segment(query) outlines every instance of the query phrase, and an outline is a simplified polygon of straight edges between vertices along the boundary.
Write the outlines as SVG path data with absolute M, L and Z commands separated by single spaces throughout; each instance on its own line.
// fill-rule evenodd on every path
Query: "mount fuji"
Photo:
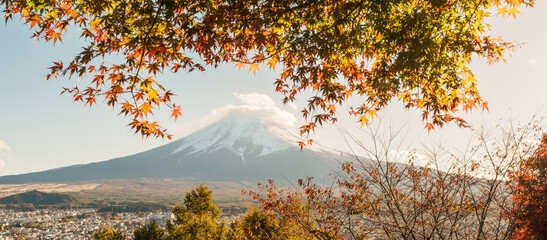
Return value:
M 59 168 L 38 172 L 0 177 L 0 183 L 4 184 L 42 182 L 136 178 L 187 178 L 199 181 L 221 181 L 248 182 L 265 181 L 269 179 L 294 181 L 301 177 L 312 176 L 318 179 L 326 179 L 339 165 L 340 154 L 318 143 L 314 143 L 311 147 L 301 150 L 297 142 L 302 140 L 298 133 L 285 125 L 270 121 L 266 117 L 240 111 L 233 112 L 222 119 L 188 136 L 159 147 L 143 152 L 128 156 L 105 161 Z

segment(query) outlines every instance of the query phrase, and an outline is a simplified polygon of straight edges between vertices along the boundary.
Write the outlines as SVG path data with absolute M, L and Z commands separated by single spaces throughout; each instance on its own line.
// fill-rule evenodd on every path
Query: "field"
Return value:
M 134 178 L 130 179 L 118 179 L 86 181 L 22 184 L 0 184 L 0 198 L 19 193 L 35 190 L 47 192 L 65 193 L 75 198 L 85 206 L 102 206 L 112 204 L 157 203 L 172 206 L 183 201 L 185 194 L 202 182 L 198 182 L 191 179 L 147 178 Z M 213 191 L 215 203 L 224 210 L 225 213 L 236 213 L 258 204 L 252 202 L 251 198 L 241 193 L 241 189 L 254 189 L 257 184 L 244 182 L 239 183 L 233 182 L 203 182 Z

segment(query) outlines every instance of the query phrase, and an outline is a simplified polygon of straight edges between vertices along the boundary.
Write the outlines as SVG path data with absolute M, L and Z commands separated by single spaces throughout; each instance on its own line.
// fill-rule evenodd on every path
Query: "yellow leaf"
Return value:
M 152 89 L 150 90 L 149 90 L 147 94 L 148 96 L 148 100 L 150 100 L 155 99 L 158 95 L 156 91 Z
M 254 75 L 255 73 L 256 75 L 256 71 L 259 71 L 259 65 L 257 64 L 250 64 L 250 66 L 249 73 L 252 69 Z
M 242 69 L 240 68 L 242 68 L 246 65 L 242 62 L 238 62 L 237 61 L 236 66 L 238 69 L 238 71 Z

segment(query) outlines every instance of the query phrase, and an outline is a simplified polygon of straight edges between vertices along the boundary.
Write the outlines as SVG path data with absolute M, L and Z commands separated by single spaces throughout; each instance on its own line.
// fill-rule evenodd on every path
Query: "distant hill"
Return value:
M 27 192 L 13 195 L 6 197 L 0 199 L 0 204 L 27 204 L 29 203 L 35 206 L 46 205 L 61 205 L 78 203 L 76 199 L 70 196 L 64 194 L 54 193 L 47 193 L 34 190 L 34 191 Z
M 109 206 L 101 207 L 96 210 L 100 213 L 107 212 L 117 213 L 134 212 L 159 212 L 157 211 L 170 212 L 173 208 L 165 204 L 145 203 L 131 203 L 133 204 L 117 205 L 113 205 Z
M 197 181 L 262 182 L 272 179 L 279 183 L 284 182 L 288 179 L 293 183 L 300 177 L 312 176 L 318 179 L 325 179 L 330 180 L 329 174 L 339 168 L 340 154 L 316 142 L 311 147 L 301 150 L 297 142 L 302 140 L 298 133 L 286 126 L 272 121 L 263 116 L 257 116 L 243 112 L 235 112 L 223 119 L 191 135 L 154 149 L 128 156 L 101 162 L 71 166 L 33 173 L 0 177 L 0 183 L 7 184 L 51 182 L 62 182 L 80 180 L 92 180 L 142 178 L 182 178 L 193 179 Z

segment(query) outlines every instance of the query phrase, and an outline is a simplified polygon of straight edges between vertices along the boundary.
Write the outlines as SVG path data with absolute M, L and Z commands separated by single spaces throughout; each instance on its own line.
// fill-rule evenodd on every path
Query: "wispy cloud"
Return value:
M 5 142 L 1 140 L 0 141 L 0 157 L 7 156 L 8 152 L 11 151 L 11 150 L 8 144 Z M 0 169 L 4 167 L 5 166 L 5 162 L 1 157 L 0 159 Z
M 297 110 L 297 105 L 292 102 L 289 102 L 285 104 L 288 106 L 293 110 Z
M 0 141 L 0 153 L 5 152 L 9 152 L 10 150 L 10 149 L 9 145 L 5 142 L 1 140 Z

